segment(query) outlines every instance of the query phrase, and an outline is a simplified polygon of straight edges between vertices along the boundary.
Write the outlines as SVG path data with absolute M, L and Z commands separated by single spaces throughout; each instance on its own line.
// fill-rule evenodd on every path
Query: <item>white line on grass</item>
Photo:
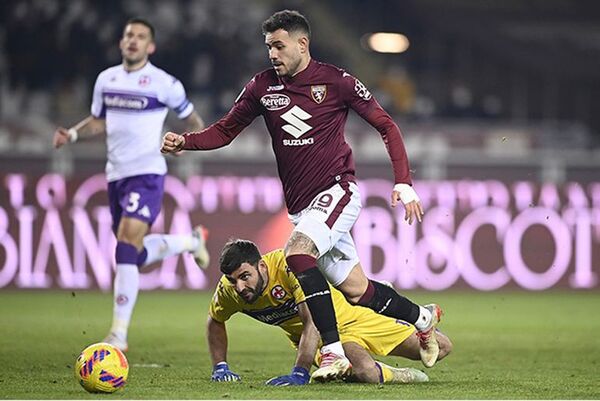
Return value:
M 168 365 L 152 363 L 148 364 L 133 364 L 129 365 L 132 367 L 139 368 L 164 368 L 168 367 Z

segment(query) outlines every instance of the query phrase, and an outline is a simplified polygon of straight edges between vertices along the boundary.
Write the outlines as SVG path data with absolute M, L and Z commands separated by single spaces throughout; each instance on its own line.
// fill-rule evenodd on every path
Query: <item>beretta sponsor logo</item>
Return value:
M 264 107 L 268 110 L 273 111 L 280 110 L 286 107 L 291 103 L 290 99 L 287 95 L 281 94 L 267 94 L 262 97 L 260 101 Z

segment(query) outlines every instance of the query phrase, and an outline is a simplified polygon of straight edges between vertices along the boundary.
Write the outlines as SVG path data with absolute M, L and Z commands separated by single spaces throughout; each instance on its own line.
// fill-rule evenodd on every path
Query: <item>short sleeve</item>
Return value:
M 180 81 L 173 77 L 171 77 L 172 80 L 170 84 L 167 89 L 166 105 L 174 111 L 180 119 L 185 119 L 191 114 L 194 109 L 193 105 L 188 99 L 183 85 Z
M 364 116 L 368 115 L 374 108 L 378 107 L 378 104 L 368 89 L 360 80 L 345 72 L 342 73 L 341 84 L 342 88 L 341 92 L 344 102 L 351 108 L 356 111 L 359 115 Z
M 240 311 L 239 305 L 233 297 L 231 291 L 228 291 L 227 285 L 222 278 L 219 282 L 212 299 L 209 308 L 209 315 L 215 320 L 219 322 L 225 322 L 234 314 Z
M 92 99 L 91 110 L 91 115 L 96 118 L 100 119 L 104 119 L 106 115 L 106 110 L 104 106 L 103 98 L 102 93 L 102 73 L 97 78 L 94 86 Z

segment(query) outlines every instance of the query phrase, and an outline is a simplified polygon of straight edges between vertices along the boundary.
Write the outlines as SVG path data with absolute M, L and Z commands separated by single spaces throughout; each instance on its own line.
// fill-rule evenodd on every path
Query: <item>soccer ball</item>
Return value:
M 108 343 L 96 343 L 85 348 L 78 357 L 75 364 L 75 376 L 83 388 L 89 392 L 94 393 L 111 393 L 116 391 L 124 386 L 127 379 L 129 367 L 127 359 L 119 349 Z

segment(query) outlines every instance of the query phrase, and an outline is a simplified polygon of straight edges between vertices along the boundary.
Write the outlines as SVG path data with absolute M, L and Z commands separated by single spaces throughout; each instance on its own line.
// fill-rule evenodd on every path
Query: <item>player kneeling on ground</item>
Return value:
M 291 374 L 272 378 L 266 383 L 272 385 L 306 385 L 310 379 L 309 371 L 319 345 L 320 339 L 305 302 L 305 296 L 297 280 L 286 264 L 284 250 L 277 250 L 262 256 L 254 242 L 243 240 L 233 240 L 225 245 L 219 261 L 221 271 L 224 275 L 219 282 L 210 306 L 207 327 L 207 336 L 213 367 L 212 381 L 238 381 L 241 377 L 229 369 L 226 361 L 227 347 L 227 336 L 225 323 L 234 313 L 241 312 L 264 323 L 281 327 L 297 350 L 296 360 Z M 414 360 L 421 360 L 419 339 L 413 326 L 405 322 L 380 315 L 369 309 L 349 304 L 340 292 L 330 286 L 342 342 L 345 352 L 353 366 L 351 380 L 368 383 L 382 383 L 386 382 L 409 383 L 428 381 L 427 375 L 419 370 L 411 368 L 394 368 L 373 359 L 369 353 L 382 356 L 399 356 Z M 440 348 L 439 360 L 445 357 L 452 349 L 452 342 L 443 334 L 438 332 L 437 340 Z

